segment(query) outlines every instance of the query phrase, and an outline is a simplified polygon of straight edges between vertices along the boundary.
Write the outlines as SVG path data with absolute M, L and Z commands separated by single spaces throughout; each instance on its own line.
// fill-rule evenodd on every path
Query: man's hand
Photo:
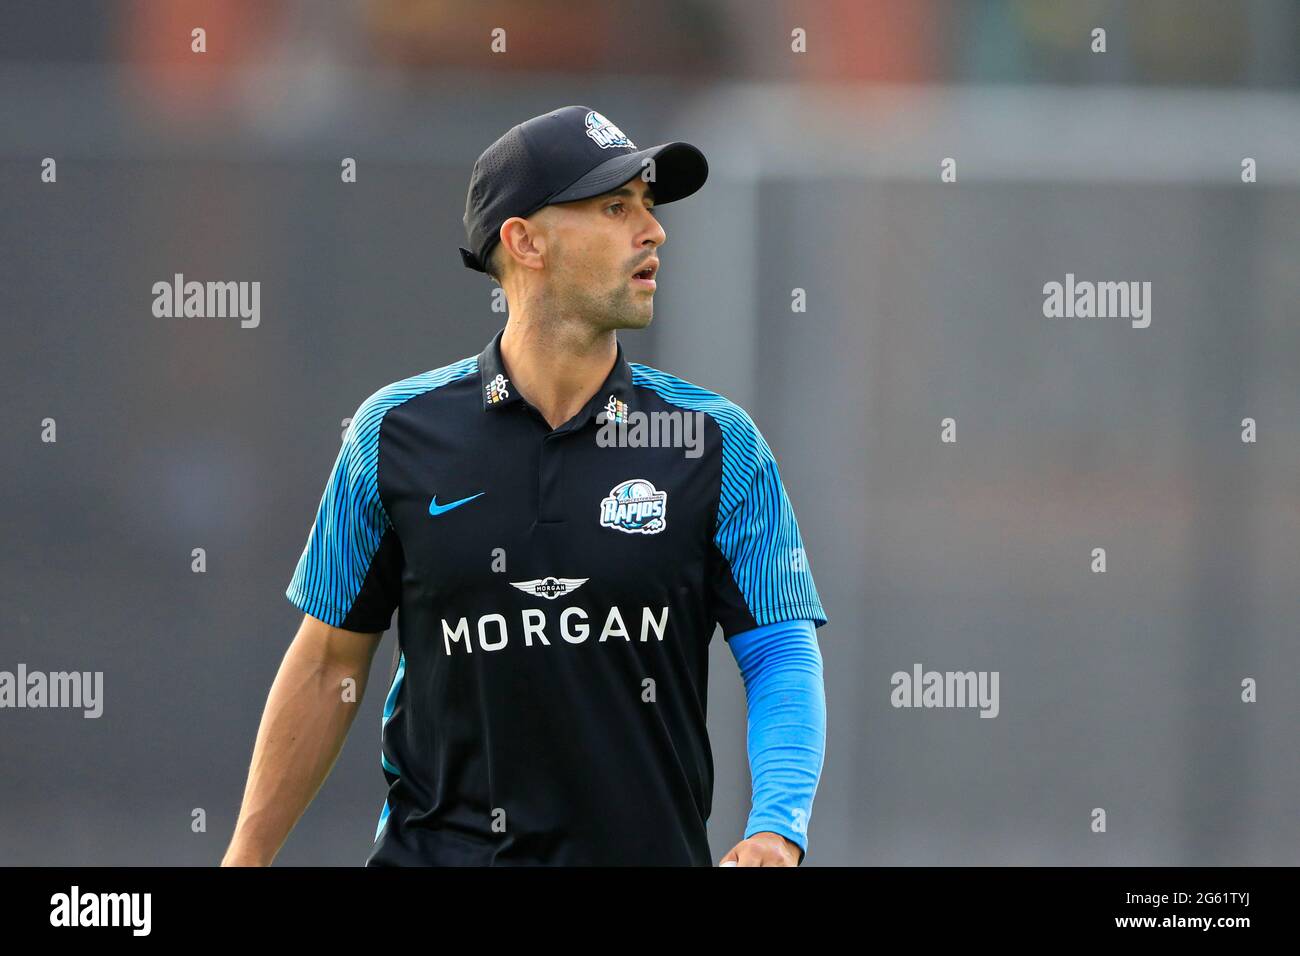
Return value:
M 781 835 L 771 832 L 760 832 L 734 846 L 720 861 L 720 866 L 757 866 L 778 867 L 782 866 L 795 867 L 799 865 L 802 852 L 799 846 Z

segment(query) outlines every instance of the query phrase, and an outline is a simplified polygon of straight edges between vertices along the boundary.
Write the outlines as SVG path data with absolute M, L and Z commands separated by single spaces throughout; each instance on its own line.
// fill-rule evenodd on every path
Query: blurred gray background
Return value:
M 811 823 L 808 864 L 1295 864 L 1299 858 L 1300 582 L 1300 9 L 1292 2 L 659 2 L 237 2 L 8 3 L 0 11 L 0 290 L 4 457 L 0 669 L 104 671 L 106 712 L 0 710 L 0 864 L 216 864 L 231 834 L 266 693 L 301 616 L 283 597 L 338 447 L 342 419 L 379 386 L 480 351 L 505 318 L 491 310 L 491 283 L 459 264 L 465 191 L 473 158 L 508 127 L 549 108 L 578 102 L 604 112 L 640 145 L 685 138 L 710 157 L 711 179 L 697 196 L 661 210 L 668 236 L 653 326 L 621 337 L 629 356 L 720 391 L 747 407 L 776 451 L 830 622 L 818 631 L 826 666 L 829 747 Z M 390 631 L 377 655 L 362 711 L 332 774 L 277 859 L 284 864 L 361 865 L 384 801 L 378 731 L 396 643 Z M 709 716 L 718 774 L 710 836 L 717 857 L 740 838 L 749 804 L 743 687 L 729 650 L 714 639 Z M 1000 714 L 892 708 L 890 675 L 924 668 L 1000 672 Z M 151 286 L 179 272 L 191 279 L 261 281 L 261 321 L 154 318 Z M 1077 278 L 1152 282 L 1152 321 L 1044 318 L 1042 286 Z M 208 53 L 189 52 L 192 27 L 208 30 Z M 1107 548 L 1108 573 L 1090 572 L 1092 548 Z M 357 183 L 340 182 L 342 157 L 357 159 Z M 957 420 L 957 443 L 940 443 L 940 420 Z M 507 53 L 489 52 L 492 28 L 507 30 Z M 790 52 L 793 28 L 808 30 L 808 53 Z M 42 158 L 57 159 L 57 184 L 41 183 Z M 1092 28 L 1107 29 L 1107 53 L 1090 52 Z M 192 548 L 207 549 L 207 573 L 190 572 Z M 1108 833 L 1090 832 L 1092 808 L 1106 809 Z M 1242 158 L 1258 162 L 1258 183 L 1241 183 Z M 1259 680 L 1259 702 L 1240 701 L 1246 677 Z M 943 158 L 956 159 L 957 183 L 939 182 Z M 39 441 L 45 417 L 57 420 L 58 443 Z M 1240 441 L 1244 417 L 1258 421 L 1258 442 Z M 790 311 L 792 289 L 806 290 L 807 312 Z M 206 810 L 207 832 L 190 832 L 193 809 Z

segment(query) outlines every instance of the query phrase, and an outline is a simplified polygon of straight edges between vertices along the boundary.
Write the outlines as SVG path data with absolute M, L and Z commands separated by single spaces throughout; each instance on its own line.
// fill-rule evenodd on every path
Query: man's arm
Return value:
M 821 660 L 814 629 L 827 623 L 792 506 L 784 488 L 774 454 L 749 414 L 724 398 L 709 407 L 722 433 L 722 473 L 712 551 L 710 595 L 716 618 L 744 676 L 749 716 L 748 750 L 754 788 L 753 809 L 743 839 L 721 860 L 722 865 L 799 865 L 807 844 L 806 830 L 823 757 L 826 719 Z
M 362 699 L 374 654 L 383 633 L 360 633 L 331 626 L 307 614 L 286 653 L 270 691 L 256 740 L 239 819 L 221 866 L 268 866 L 325 780 L 338 755 Z M 355 680 L 355 701 L 345 701 L 343 683 L 348 677 Z
M 727 642 L 740 668 L 746 690 L 748 721 L 747 748 L 753 785 L 752 807 L 744 837 L 720 862 L 724 865 L 755 866 L 796 866 L 802 862 L 807 846 L 807 828 L 824 758 L 826 719 L 822 661 L 812 620 L 800 619 L 767 625 L 732 636 Z

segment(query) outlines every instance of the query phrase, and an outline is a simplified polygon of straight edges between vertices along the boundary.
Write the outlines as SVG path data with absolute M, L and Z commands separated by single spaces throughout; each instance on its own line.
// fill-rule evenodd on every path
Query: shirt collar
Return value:
M 625 357 L 621 343 L 616 341 L 617 353 L 613 368 L 581 414 L 578 424 L 584 424 L 603 412 L 618 422 L 624 421 L 634 395 L 631 368 Z M 506 374 L 500 350 L 500 341 L 504 332 L 504 328 L 497 332 L 477 359 L 484 411 L 491 411 L 522 401 L 522 396 Z

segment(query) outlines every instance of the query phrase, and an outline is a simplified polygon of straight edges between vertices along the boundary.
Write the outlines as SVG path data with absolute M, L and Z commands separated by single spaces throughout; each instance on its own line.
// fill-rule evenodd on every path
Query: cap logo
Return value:
M 623 147 L 635 149 L 635 144 L 615 125 L 600 113 L 594 110 L 588 112 L 585 119 L 586 133 L 595 143 L 603 149 L 614 147 Z

